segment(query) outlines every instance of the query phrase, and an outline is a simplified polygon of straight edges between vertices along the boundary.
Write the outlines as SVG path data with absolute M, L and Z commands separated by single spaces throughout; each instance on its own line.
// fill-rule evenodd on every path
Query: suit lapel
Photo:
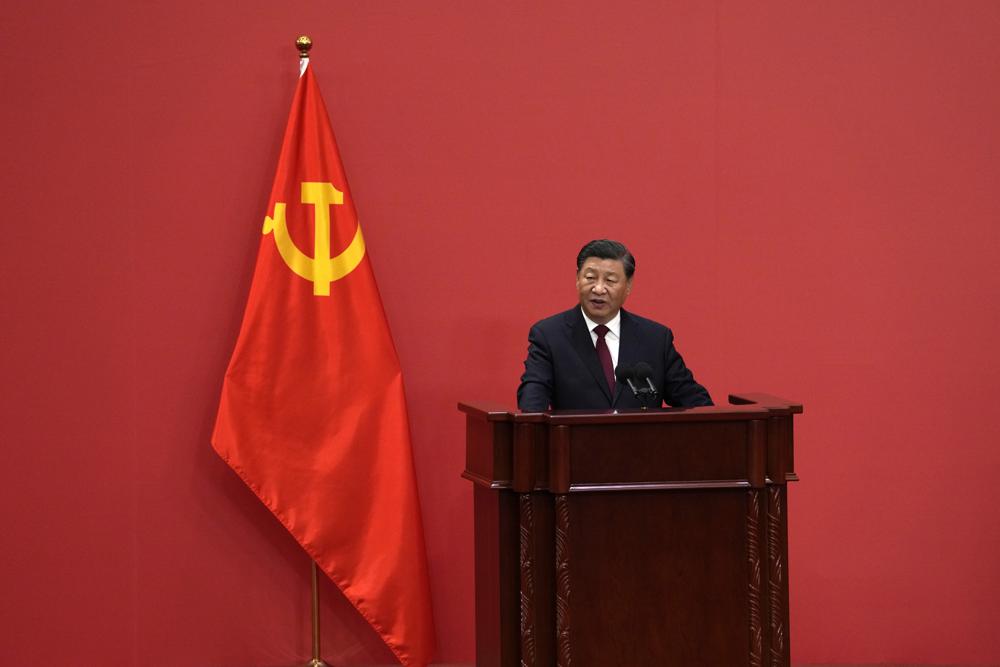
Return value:
M 639 337 L 636 330 L 636 323 L 626 311 L 621 310 L 620 336 L 617 368 L 634 366 L 639 360 Z M 616 382 L 615 400 L 613 406 L 617 405 L 623 393 L 631 391 L 627 383 Z
M 569 335 L 573 348 L 590 373 L 611 406 L 612 399 L 603 370 L 598 359 L 594 344 L 579 307 L 570 312 L 568 317 Z

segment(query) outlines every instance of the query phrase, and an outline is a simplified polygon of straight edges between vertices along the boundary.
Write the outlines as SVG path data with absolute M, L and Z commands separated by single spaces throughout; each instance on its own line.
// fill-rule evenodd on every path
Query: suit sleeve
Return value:
M 707 390 L 695 380 L 692 373 L 686 366 L 682 357 L 674 346 L 672 332 L 667 328 L 666 336 L 664 368 L 664 399 L 667 404 L 674 407 L 687 407 L 710 406 L 714 404 Z
M 518 408 L 524 412 L 538 412 L 548 410 L 552 402 L 554 375 L 551 351 L 544 334 L 539 326 L 535 325 L 531 328 L 528 338 L 528 353 L 524 363 L 525 368 L 517 393 Z

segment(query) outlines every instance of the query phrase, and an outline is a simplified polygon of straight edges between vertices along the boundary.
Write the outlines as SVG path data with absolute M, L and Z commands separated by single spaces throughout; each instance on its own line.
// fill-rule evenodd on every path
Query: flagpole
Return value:
M 315 561 L 311 561 L 311 568 L 312 592 L 312 648 L 313 658 L 307 663 L 305 667 L 329 667 L 329 665 L 320 658 L 319 594 L 318 589 L 318 569 Z
M 318 568 L 315 561 L 311 561 L 311 586 L 312 626 L 312 658 L 304 667 L 329 667 L 328 663 L 324 662 L 320 656 L 319 592 L 318 585 Z M 300 76 L 304 73 L 309 61 L 309 53 L 312 47 L 312 41 L 308 36 L 302 35 L 296 39 L 295 45 L 299 53 L 299 72 Z

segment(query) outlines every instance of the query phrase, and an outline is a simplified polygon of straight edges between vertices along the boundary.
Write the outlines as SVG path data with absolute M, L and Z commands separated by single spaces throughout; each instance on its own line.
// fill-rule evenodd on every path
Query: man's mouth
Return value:
M 602 299 L 590 299 L 590 302 L 593 306 L 598 307 L 602 307 L 606 305 L 606 301 Z

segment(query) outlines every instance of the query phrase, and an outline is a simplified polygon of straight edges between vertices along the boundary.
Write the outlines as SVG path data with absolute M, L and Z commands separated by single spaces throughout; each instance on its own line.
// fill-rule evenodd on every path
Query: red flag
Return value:
M 415 480 L 401 372 L 327 112 L 310 65 L 299 79 L 287 124 L 242 327 L 224 381 L 212 445 L 262 500 L 379 634 L 404 665 L 427 665 L 433 650 L 434 637 L 422 524 Z

